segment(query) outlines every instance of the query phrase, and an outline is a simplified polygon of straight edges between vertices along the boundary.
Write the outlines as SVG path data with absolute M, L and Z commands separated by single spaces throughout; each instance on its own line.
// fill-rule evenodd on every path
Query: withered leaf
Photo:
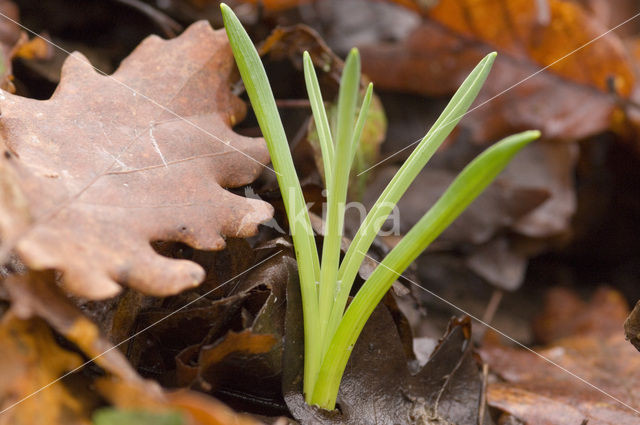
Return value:
M 225 425 L 229 424 L 240 425 L 262 425 L 262 423 L 246 415 L 238 414 L 222 403 L 206 395 L 188 390 L 180 390 L 164 393 L 160 399 L 151 396 L 138 386 L 133 385 L 129 382 L 106 378 L 101 378 L 96 381 L 97 390 L 102 394 L 114 405 L 120 409 L 129 410 L 141 410 L 170 413 L 179 412 L 181 417 L 185 419 L 185 424 L 192 425 Z
M 16 22 L 19 21 L 19 13 L 17 5 L 13 1 L 5 0 L 0 0 L 0 13 L 10 19 L 3 18 L 0 24 L 0 87 L 1 89 L 13 92 L 15 89 L 12 82 L 12 60 L 17 50 L 27 37 L 21 30 L 19 26 Z
M 102 336 L 99 328 L 78 310 L 55 283 L 53 272 L 29 272 L 24 275 L 12 275 L 3 282 L 12 300 L 11 313 L 23 320 L 38 318 L 44 319 L 54 329 L 78 347 L 101 367 L 113 375 L 144 388 L 148 394 L 160 395 L 160 388 L 153 382 L 143 380 L 131 366 L 122 353 L 114 348 L 113 344 Z
M 271 34 L 261 43 L 259 53 L 263 56 L 268 54 L 271 59 L 276 60 L 288 59 L 299 70 L 303 70 L 302 55 L 303 51 L 308 51 L 315 66 L 323 71 L 319 77 L 322 80 L 328 79 L 333 85 L 331 88 L 337 93 L 338 88 L 344 63 L 327 45 L 320 35 L 313 29 L 305 25 L 301 24 L 289 27 L 279 27 L 273 30 Z
M 89 423 L 89 409 L 92 402 L 84 397 L 82 391 L 68 387 L 63 381 L 53 382 L 82 363 L 81 357 L 60 347 L 45 322 L 39 319 L 22 320 L 8 311 L 0 321 L 0 355 L 3 359 L 0 363 L 0 410 L 9 409 L 0 414 L 0 425 L 23 425 L 39 423 L 76 425 Z M 39 391 L 46 386 L 45 390 Z
M 625 332 L 627 338 L 640 352 L 640 300 L 629 315 L 624 324 Z
M 264 8 L 268 12 L 281 12 L 290 9 L 303 6 L 310 3 L 315 0 L 236 0 L 240 3 L 248 3 L 253 5 L 257 7 Z M 203 3 L 208 1 L 206 0 L 191 0 L 192 2 L 197 3 Z
M 385 304 L 379 305 L 367 322 L 354 348 L 343 377 L 337 402 L 339 409 L 329 412 L 305 404 L 302 392 L 302 327 L 299 288 L 289 283 L 287 290 L 287 306 L 284 363 L 289 366 L 283 370 L 283 389 L 285 400 L 293 416 L 302 423 L 325 424 L 424 424 L 488 425 L 493 423 L 488 414 L 481 418 L 482 382 L 472 351 L 470 340 L 470 323 L 469 319 L 453 320 L 448 331 L 422 370 L 413 375 L 409 372 L 406 356 L 394 321 Z
M 574 171 L 578 150 L 575 144 L 544 141 L 529 146 L 520 153 L 498 178 L 443 234 L 430 248 L 431 252 L 446 250 L 452 251 L 461 250 L 467 267 L 492 284 L 508 290 L 516 289 L 522 283 L 527 260 L 544 246 L 546 238 L 556 237 L 568 231 L 576 206 L 574 190 Z M 406 233 L 436 201 L 455 177 L 460 162 L 464 162 L 469 151 L 473 152 L 477 147 L 472 148 L 463 140 L 457 140 L 453 147 L 441 152 L 436 163 L 422 171 L 398 204 L 399 214 L 389 220 L 389 229 Z M 367 208 L 373 205 L 378 195 L 397 170 L 398 165 L 382 167 L 365 192 L 364 203 Z M 524 237 L 535 238 L 539 246 L 522 248 L 516 246 L 518 241 Z M 424 257 L 426 269 L 429 260 L 427 253 Z
M 178 412 L 181 417 L 189 419 L 188 424 L 202 425 L 234 423 L 258 425 L 251 418 L 236 414 L 230 409 L 216 400 L 190 391 L 166 392 L 155 382 L 142 379 L 127 361 L 123 354 L 101 335 L 97 327 L 79 312 L 52 281 L 52 272 L 10 277 L 5 283 L 13 300 L 11 310 L 3 317 L 3 321 L 25 329 L 25 333 L 13 331 L 9 334 L 14 338 L 20 338 L 22 349 L 18 357 L 10 353 L 11 344 L 3 344 L 0 348 L 7 350 L 5 361 L 0 364 L 14 371 L 25 361 L 38 361 L 24 371 L 36 375 L 38 379 L 30 379 L 30 386 L 50 384 L 66 371 L 74 369 L 82 364 L 82 359 L 76 354 L 64 351 L 57 344 L 50 347 L 49 341 L 55 344 L 50 331 L 40 319 L 45 319 L 57 331 L 73 343 L 106 372 L 106 376 L 93 381 L 98 393 L 82 390 L 89 400 L 81 399 L 76 388 L 73 397 L 68 396 L 69 390 L 61 383 L 54 383 L 37 397 L 27 400 L 9 411 L 30 419 L 23 422 L 7 422 L 13 424 L 25 424 L 39 423 L 32 415 L 42 412 L 31 403 L 45 403 L 48 414 L 53 415 L 46 423 L 54 425 L 85 423 L 68 416 L 75 412 L 88 417 L 88 411 L 96 406 L 98 394 L 105 398 L 120 409 L 152 411 L 158 413 Z M 0 386 L 8 386 L 13 375 L 7 372 L 2 374 Z M 58 369 L 49 373 L 49 365 L 60 365 Z M 17 395 L 12 394 L 5 399 L 7 404 Z M 22 377 L 13 384 L 25 385 Z M 0 415 L 0 425 L 5 423 L 1 421 L 5 415 Z M 3 387 L 1 394 L 7 394 Z M 31 391 L 39 389 L 35 386 Z
M 640 416 L 627 406 L 638 409 L 640 398 L 637 390 L 640 385 L 640 357 L 637 352 L 624 338 L 622 322 L 628 311 L 624 298 L 614 290 L 600 290 L 590 304 L 582 303 L 576 295 L 554 293 L 556 297 L 564 300 L 563 305 L 569 305 L 570 314 L 564 314 L 558 305 L 547 310 L 542 321 L 545 329 L 551 329 L 554 325 L 561 330 L 554 335 L 556 339 L 549 345 L 535 351 L 596 387 L 592 387 L 530 352 L 522 349 L 492 344 L 485 345 L 481 351 L 482 358 L 503 381 L 490 383 L 487 394 L 489 405 L 507 412 L 529 424 L 544 425 L 560 425 L 579 424 L 586 420 L 589 425 L 629 425 L 638 423 Z M 612 324 L 617 321 L 616 330 L 612 331 Z
M 363 69 L 379 87 L 428 95 L 443 95 L 453 92 L 476 63 L 489 51 L 498 50 L 499 54 L 493 70 L 478 99 L 477 104 L 493 99 L 475 111 L 465 120 L 465 125 L 473 131 L 474 139 L 483 142 L 500 137 L 509 132 L 526 128 L 539 128 L 548 139 L 572 140 L 597 133 L 610 127 L 617 96 L 628 97 L 635 84 L 632 64 L 622 42 L 615 33 L 609 33 L 586 45 L 609 29 L 582 6 L 574 2 L 551 0 L 539 2 L 524 0 L 501 2 L 482 0 L 471 3 L 460 0 L 441 0 L 432 8 L 417 0 L 395 0 L 421 14 L 426 19 L 403 43 L 362 46 Z
M 214 394 L 223 393 L 227 400 L 239 403 L 247 409 L 258 406 L 274 413 L 283 413 L 284 407 L 280 390 L 281 371 L 289 367 L 282 362 L 282 345 L 286 299 L 286 287 L 289 282 L 297 282 L 297 273 L 296 264 L 291 252 L 285 250 L 259 265 L 239 283 L 229 298 L 233 298 L 243 294 L 244 304 L 235 321 L 241 322 L 238 330 L 231 329 L 223 333 L 211 332 L 198 344 L 187 347 L 176 357 L 178 382 L 183 385 L 190 385 Z M 215 303 L 224 302 L 223 298 Z M 274 249 L 264 249 L 268 252 Z
M 246 237 L 255 233 L 258 224 L 272 216 L 272 207 L 262 201 L 242 198 L 223 189 L 248 184 L 256 178 L 269 158 L 264 140 L 239 136 L 230 128 L 245 116 L 245 104 L 231 93 L 229 85 L 234 79 L 234 62 L 224 30 L 215 31 L 204 21 L 190 26 L 180 37 L 165 42 L 154 35 L 145 39 L 111 76 L 103 76 L 94 71 L 81 54 L 75 52 L 63 65 L 61 82 L 51 99 L 39 102 L 2 92 L 0 129 L 3 153 L 0 170 L 10 169 L 27 204 L 31 225 L 16 229 L 13 224 L 24 220 L 24 212 L 4 203 L 0 207 L 0 216 L 12 218 L 0 220 L 3 242 L 17 251 L 27 265 L 35 270 L 54 269 L 64 272 L 64 287 L 74 294 L 94 299 L 112 296 L 125 284 L 148 294 L 164 296 L 198 284 L 205 277 L 202 268 L 191 261 L 169 259 L 155 253 L 149 242 L 159 240 L 179 241 L 200 249 L 216 250 L 225 246 L 224 237 Z
M 533 326 L 536 340 L 543 344 L 552 343 L 561 339 L 579 336 L 596 336 L 607 338 L 612 335 L 622 333 L 621 323 L 625 320 L 628 310 L 626 302 L 620 293 L 605 287 L 599 288 L 587 303 L 577 297 L 574 291 L 563 287 L 556 287 L 549 290 L 545 295 L 545 308 L 541 315 L 534 321 Z

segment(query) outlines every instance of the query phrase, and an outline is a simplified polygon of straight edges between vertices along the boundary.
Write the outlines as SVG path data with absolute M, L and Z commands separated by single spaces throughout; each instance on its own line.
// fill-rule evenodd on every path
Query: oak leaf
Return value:
M 147 37 L 122 63 L 112 76 L 100 75 L 80 53 L 74 53 L 65 61 L 59 86 L 49 101 L 37 101 L 1 92 L 0 147 L 4 153 L 0 159 L 0 172 L 11 175 L 19 187 L 11 187 L 18 195 L 7 196 L 14 202 L 0 205 L 0 231 L 6 250 L 13 247 L 28 266 L 35 270 L 55 269 L 63 272 L 64 288 L 77 295 L 97 299 L 113 296 L 124 283 L 150 295 L 168 295 L 198 284 L 204 277 L 204 269 L 190 261 L 169 259 L 156 253 L 150 242 L 162 240 L 180 241 L 199 249 L 216 250 L 224 248 L 226 237 L 245 237 L 255 234 L 258 224 L 271 217 L 273 208 L 267 203 L 234 195 L 225 188 L 247 185 L 258 176 L 269 159 L 264 140 L 237 135 L 231 127 L 245 116 L 245 104 L 231 93 L 230 85 L 237 80 L 232 55 L 224 30 L 215 31 L 204 21 L 190 26 L 180 37 L 166 41 L 154 36 Z M 25 224 L 24 209 L 29 213 L 31 223 Z

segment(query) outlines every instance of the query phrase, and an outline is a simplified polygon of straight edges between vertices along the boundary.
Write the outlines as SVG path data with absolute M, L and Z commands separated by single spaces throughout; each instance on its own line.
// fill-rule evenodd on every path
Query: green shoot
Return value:
M 493 180 L 520 149 L 540 135 L 537 131 L 525 132 L 502 140 L 481 154 L 465 168 L 436 203 L 377 267 L 344 311 L 358 270 L 372 242 L 395 205 L 428 161 L 464 115 L 478 94 L 493 64 L 496 54 L 488 54 L 468 76 L 440 116 L 379 197 L 356 234 L 340 265 L 340 243 L 343 232 L 345 206 L 350 172 L 360 141 L 372 97 L 372 84 L 368 86 L 360 111 L 356 120 L 356 106 L 360 85 L 360 60 L 357 50 L 352 50 L 346 61 L 339 90 L 337 119 L 332 132 L 311 58 L 306 52 L 303 59 L 305 80 L 318 133 L 323 161 L 328 203 L 322 260 L 320 264 L 305 203 L 289 150 L 288 144 L 264 68 L 251 41 L 231 9 L 222 3 L 221 8 L 226 29 L 236 61 L 270 153 L 289 219 L 298 264 L 303 306 L 305 356 L 303 389 L 306 401 L 326 409 L 333 409 L 343 373 L 353 346 L 370 315 L 391 285 L 406 268 Z
M 508 137 L 489 148 L 469 164 L 458 176 L 441 197 L 385 258 L 370 276 L 354 298 L 341 321 L 323 361 L 311 403 L 323 406 L 334 407 L 340 381 L 352 349 L 366 321 L 392 284 L 404 271 L 451 222 L 483 191 L 504 168 L 518 151 L 527 144 L 541 135 L 538 131 L 529 131 Z
M 235 58 L 260 127 L 268 147 L 288 217 L 298 265 L 303 305 L 304 322 L 305 366 L 305 393 L 309 393 L 313 387 L 320 363 L 321 345 L 319 323 L 309 318 L 318 318 L 318 292 L 316 286 L 320 278 L 320 268 L 318 254 L 313 232 L 299 180 L 295 170 L 287 139 L 264 67 L 256 50 L 248 35 L 231 9 L 223 3 L 221 7 L 225 26 Z
M 314 69 L 312 60 L 308 52 L 304 52 L 303 59 L 305 80 L 315 123 L 317 128 L 319 143 L 320 141 L 321 152 L 324 162 L 324 174 L 327 182 L 331 181 L 333 172 L 333 168 L 334 146 L 324 104 L 316 74 Z
M 334 331 L 343 315 L 350 291 L 360 266 L 373 241 L 392 210 L 409 186 L 460 120 L 477 96 L 488 75 L 496 56 L 494 52 L 484 58 L 474 69 L 461 85 L 437 120 L 395 175 L 375 203 L 357 232 L 347 252 L 339 270 L 338 278 L 342 283 L 340 290 L 336 297 L 329 328 Z
M 319 306 L 320 336 L 324 346 L 325 340 L 331 337 L 325 338 L 336 290 L 340 251 L 340 244 L 343 232 L 344 211 L 348 186 L 352 154 L 354 150 L 353 145 L 360 142 L 353 139 L 354 130 L 353 125 L 359 88 L 360 74 L 360 65 L 359 56 L 356 50 L 352 50 L 346 61 L 342 76 L 339 93 L 338 108 L 337 133 L 334 157 L 332 162 L 335 168 L 331 180 L 327 181 L 327 212 L 325 234 L 323 245 L 320 275 Z

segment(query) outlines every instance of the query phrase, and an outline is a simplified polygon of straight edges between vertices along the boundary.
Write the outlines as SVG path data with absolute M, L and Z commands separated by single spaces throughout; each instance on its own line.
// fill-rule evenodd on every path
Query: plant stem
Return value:
M 436 203 L 408 233 L 380 264 L 358 292 L 346 312 L 333 338 L 323 361 L 311 401 L 323 408 L 331 410 L 335 408 L 335 402 L 344 370 L 354 345 L 364 325 L 379 302 L 392 284 L 409 265 L 486 187 L 504 168 L 515 154 L 526 145 L 540 136 L 539 131 L 529 131 L 508 137 L 487 149 L 463 170 Z

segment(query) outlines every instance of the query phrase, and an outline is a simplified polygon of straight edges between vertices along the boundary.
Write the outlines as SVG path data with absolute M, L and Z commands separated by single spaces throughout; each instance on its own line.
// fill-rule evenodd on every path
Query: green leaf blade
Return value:
M 306 86 L 319 139 L 324 167 L 325 182 L 332 182 L 334 166 L 333 162 L 335 154 L 333 141 L 321 91 L 311 58 L 308 52 L 305 51 L 303 55 L 304 73 Z
M 505 138 L 486 150 L 469 164 L 458 176 L 436 203 L 407 234 L 379 265 L 356 295 L 346 312 L 335 334 L 322 364 L 312 399 L 313 403 L 333 409 L 341 378 L 353 346 L 370 315 L 392 284 L 427 246 L 451 224 L 459 215 L 494 179 L 506 166 L 516 153 L 529 143 L 540 136 L 539 131 L 529 131 Z
M 267 145 L 275 171 L 289 220 L 298 265 L 303 303 L 305 346 L 305 391 L 309 393 L 313 387 L 320 362 L 321 351 L 318 325 L 316 320 L 318 313 L 318 293 L 316 285 L 320 277 L 320 266 L 314 236 L 301 187 L 294 166 L 286 136 L 263 64 L 252 42 L 240 22 L 231 9 L 223 2 L 220 6 L 226 30 L 236 62 Z
M 370 83 L 367 88 L 358 116 L 352 138 L 351 146 L 352 150 L 349 158 L 350 164 L 352 164 L 358 148 L 369 111 L 373 94 L 373 84 Z M 344 306 L 336 308 L 336 301 L 345 290 L 342 286 L 339 276 L 337 278 L 340 283 L 334 292 L 334 303 L 331 310 L 329 318 L 328 327 L 326 333 L 326 337 L 327 341 L 330 341 L 338 326 L 344 309 Z
M 359 268 L 372 243 L 389 214 L 413 181 L 464 115 L 477 96 L 489 73 L 495 60 L 496 52 L 486 56 L 472 71 L 451 99 L 439 117 L 384 190 L 367 215 L 364 221 L 358 230 L 349 247 L 339 270 L 338 279 L 342 282 L 341 289 L 334 303 L 334 307 L 338 312 L 333 314 L 343 314 L 348 297 Z
M 338 98 L 338 114 L 336 143 L 333 161 L 335 168 L 332 180 L 328 182 L 327 189 L 328 204 L 320 274 L 319 303 L 319 317 L 323 351 L 326 352 L 326 345 L 329 341 L 326 335 L 335 297 L 340 255 L 340 246 L 343 232 L 344 214 L 353 147 L 354 120 L 360 80 L 361 68 L 359 54 L 356 49 L 352 49 L 345 63 L 341 80 Z

